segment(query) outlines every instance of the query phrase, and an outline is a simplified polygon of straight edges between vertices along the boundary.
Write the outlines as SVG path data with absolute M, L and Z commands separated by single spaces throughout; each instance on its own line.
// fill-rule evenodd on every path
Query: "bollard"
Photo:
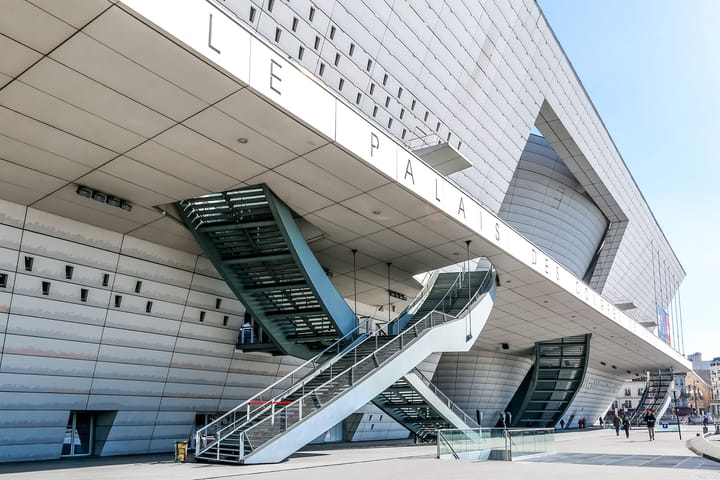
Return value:
M 715 424 L 715 433 L 716 435 L 720 435 L 720 424 Z

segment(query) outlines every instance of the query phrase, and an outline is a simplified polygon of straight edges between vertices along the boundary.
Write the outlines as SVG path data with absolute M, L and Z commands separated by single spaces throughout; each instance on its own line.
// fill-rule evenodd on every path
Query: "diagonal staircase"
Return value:
M 399 423 L 415 434 L 417 439 L 424 442 L 435 441 L 438 429 L 462 429 L 481 428 L 478 424 L 446 396 L 415 368 L 393 384 L 374 399 L 373 403 Z
M 672 368 L 649 371 L 648 381 L 636 409 L 630 419 L 631 423 L 639 425 L 644 423 L 642 419 L 647 411 L 652 411 L 659 418 L 667 407 L 670 401 L 670 393 L 673 383 L 673 373 Z
M 407 373 L 435 351 L 467 351 L 473 344 L 466 335 L 470 321 L 472 330 L 480 331 L 488 318 L 494 299 L 495 271 L 491 268 L 484 272 L 458 317 L 436 310 L 410 320 L 398 334 L 388 334 L 381 330 L 361 336 L 345 347 L 364 326 L 360 325 L 290 374 L 197 432 L 196 459 L 233 463 L 273 463 L 281 461 L 367 403 L 390 389 L 402 378 L 417 391 L 423 392 L 426 401 L 440 417 L 454 421 L 457 427 L 469 424 L 452 403 L 441 397 L 414 373 Z M 435 306 L 453 304 L 467 284 L 461 280 L 468 275 L 460 272 L 440 300 L 431 299 Z M 410 425 L 411 410 L 407 410 L 403 421 Z M 422 424 L 417 422 L 415 428 L 420 431 Z M 393 409 L 388 403 L 384 408 Z
M 306 243 L 289 208 L 264 185 L 259 185 L 221 193 L 212 194 L 179 202 L 176 207 L 184 222 L 220 274 L 270 340 L 267 345 L 243 345 L 244 349 L 265 349 L 270 352 L 288 354 L 301 358 L 310 358 L 329 344 L 352 330 L 358 324 L 355 315 L 335 288 Z

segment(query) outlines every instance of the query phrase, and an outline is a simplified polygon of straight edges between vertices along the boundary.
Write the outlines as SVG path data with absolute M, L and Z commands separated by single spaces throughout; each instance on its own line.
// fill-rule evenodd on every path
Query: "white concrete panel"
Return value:
M 98 361 L 114 362 L 119 364 L 167 366 L 171 363 L 172 351 L 154 350 L 147 349 L 140 346 L 127 347 L 103 344 L 100 347 L 98 355 Z
M 122 256 L 119 261 L 117 267 L 117 271 L 124 274 L 148 279 L 159 282 L 187 288 L 191 285 L 192 274 L 188 272 L 131 257 Z
M 5 339 L 4 350 L 4 354 L 10 354 L 48 357 L 48 361 L 52 361 L 52 358 L 66 358 L 82 360 L 95 360 L 98 348 L 97 344 L 40 337 L 35 337 L 7 334 Z
M 19 275 L 16 280 L 16 291 L 11 309 L 11 314 L 27 317 L 51 318 L 59 320 L 70 319 L 75 322 L 90 325 L 102 325 L 107 311 L 100 308 L 54 300 L 41 297 L 41 278 L 31 277 L 23 275 Z M 26 292 L 37 296 L 25 296 L 20 293 Z
M 55 215 L 31 208 L 29 208 L 27 214 L 25 228 L 38 233 L 60 238 L 88 246 L 95 247 L 112 252 L 119 252 L 122 239 L 122 235 L 84 223 L 71 220 Z M 114 263 L 110 264 L 114 267 Z
M 41 374 L 45 375 L 62 376 L 92 377 L 95 366 L 95 362 L 90 360 L 84 360 L 65 358 L 50 358 L 42 356 L 19 355 L 9 354 L 5 353 L 2 358 L 1 372 L 34 375 Z
M 121 253 L 128 256 L 146 260 L 158 264 L 190 271 L 194 270 L 197 259 L 197 256 L 166 247 L 130 236 L 126 236 L 123 242 Z

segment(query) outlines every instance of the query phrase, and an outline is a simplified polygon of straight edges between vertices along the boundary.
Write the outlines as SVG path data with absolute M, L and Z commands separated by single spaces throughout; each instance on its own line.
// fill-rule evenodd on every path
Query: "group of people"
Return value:
M 630 419 L 627 414 L 624 414 L 622 418 L 615 414 L 612 421 L 616 432 L 616 435 L 619 436 L 621 425 L 627 438 L 629 438 L 629 434 L 631 426 Z M 655 441 L 655 428 L 656 418 L 651 410 L 647 411 L 643 417 L 643 421 L 646 423 L 650 441 Z

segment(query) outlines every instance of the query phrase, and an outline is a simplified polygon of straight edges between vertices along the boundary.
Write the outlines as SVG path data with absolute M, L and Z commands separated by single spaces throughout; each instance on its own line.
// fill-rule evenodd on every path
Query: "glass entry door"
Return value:
M 79 456 L 87 456 L 92 454 L 92 448 L 94 432 L 94 416 L 86 412 L 71 412 L 69 417 L 62 449 L 61 455 L 66 457 Z

